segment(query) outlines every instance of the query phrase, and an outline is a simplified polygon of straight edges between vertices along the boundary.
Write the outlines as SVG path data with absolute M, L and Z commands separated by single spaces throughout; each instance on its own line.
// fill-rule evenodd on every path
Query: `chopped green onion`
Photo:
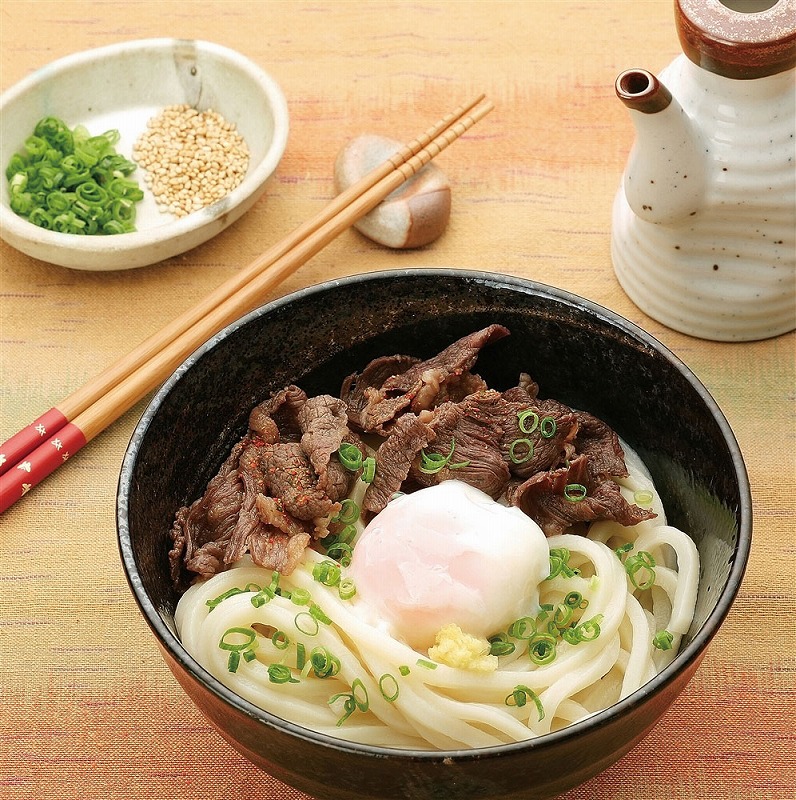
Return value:
M 645 551 L 639 551 L 638 553 L 627 558 L 624 563 L 625 569 L 631 582 L 636 589 L 645 590 L 650 588 L 654 585 L 656 577 L 654 568 L 656 564 L 654 559 L 651 554 Z
M 327 550 L 327 555 L 340 563 L 341 565 L 346 567 L 350 565 L 352 554 L 352 547 L 348 544 L 344 542 L 334 542 Z
M 325 647 L 320 646 L 315 648 L 311 651 L 309 660 L 312 665 L 312 669 L 317 677 L 322 678 L 333 677 L 339 673 L 341 666 L 339 659 L 335 656 Z
M 313 579 L 322 584 L 329 587 L 333 587 L 339 584 L 340 580 L 340 569 L 339 565 L 332 561 L 324 561 L 314 565 L 312 572 Z
M 436 669 L 438 665 L 430 660 L 419 658 L 416 663 L 419 666 L 423 667 L 427 669 Z
M 332 621 L 318 605 L 314 603 L 310 603 L 309 612 L 312 617 L 322 623 L 327 624 L 331 624 Z
M 363 457 L 361 452 L 357 446 L 349 443 L 344 442 L 340 446 L 337 452 L 341 464 L 347 469 L 351 471 L 357 471 L 362 467 L 363 461 Z
M 521 432 L 528 434 L 533 433 L 536 429 L 539 423 L 539 417 L 537 413 L 531 409 L 527 409 L 517 413 L 518 419 L 518 426 Z
M 298 670 L 302 670 L 306 662 L 306 652 L 304 644 L 300 642 L 296 642 L 296 667 Z
M 583 597 L 581 593 L 572 591 L 564 599 L 564 603 L 568 606 L 575 608 L 581 608 L 586 606 L 581 606 L 582 600 L 583 602 Z
M 294 588 L 291 593 L 290 599 L 292 603 L 299 606 L 308 605 L 311 599 L 311 595 L 309 591 L 303 588 Z
M 545 580 L 551 580 L 560 574 L 564 577 L 572 577 L 579 574 L 579 570 L 571 568 L 568 563 L 570 556 L 570 551 L 565 548 L 554 548 L 550 550 L 550 573 Z
M 361 679 L 357 678 L 351 683 L 352 694 L 359 710 L 363 712 L 367 711 L 369 707 L 369 699 L 367 690 Z
M 673 634 L 666 630 L 658 631 L 653 638 L 652 643 L 655 648 L 663 651 L 670 650 L 673 645 Z
M 260 591 L 260 587 L 254 584 L 246 584 L 248 585 L 244 588 L 233 587 L 213 599 L 205 601 L 210 612 L 222 602 L 230 597 L 243 593 L 254 591 Z
M 522 685 L 518 685 L 505 699 L 506 706 L 515 706 L 520 708 L 526 705 L 528 699 L 532 700 L 536 706 L 538 714 L 539 721 L 543 720 L 545 715 L 543 706 L 538 696 L 529 687 Z
M 368 456 L 362 463 L 362 473 L 361 480 L 365 483 L 371 484 L 375 478 L 376 466 L 375 458 Z
M 542 437 L 547 438 L 551 438 L 556 434 L 557 426 L 555 419 L 549 415 L 541 419 L 539 427 Z
M 71 131 L 63 121 L 54 117 L 44 117 L 36 125 L 33 134 L 26 139 L 23 150 L 13 155 L 6 168 L 9 191 L 9 205 L 14 212 L 36 225 L 59 232 L 75 234 L 117 233 L 134 231 L 135 206 L 144 196 L 136 182 L 125 178 L 137 168 L 135 164 L 114 151 L 121 135 L 115 130 L 93 137 L 80 125 Z
M 284 664 L 270 664 L 267 669 L 270 682 L 277 684 L 294 683 L 299 683 L 299 680 L 293 677 L 292 670 Z
M 526 462 L 532 458 L 534 453 L 534 446 L 530 439 L 524 438 L 519 438 L 512 441 L 509 447 L 509 457 L 513 464 L 521 464 Z M 517 447 L 524 448 L 524 451 L 519 454 L 517 452 Z
M 342 600 L 346 600 L 350 599 L 356 595 L 356 587 L 352 578 L 344 578 L 339 582 L 338 589 L 339 595 Z
M 489 638 L 490 648 L 490 655 L 499 656 L 509 655 L 515 651 L 516 647 L 512 642 L 508 641 L 508 635 L 502 632 Z
M 332 520 L 332 522 L 338 522 L 347 525 L 355 522 L 360 517 L 360 509 L 356 502 L 348 497 L 342 501 L 340 511 Z
M 536 633 L 529 641 L 529 647 L 528 651 L 531 661 L 537 665 L 545 665 L 550 663 L 556 658 L 556 639 L 552 634 Z
M 579 502 L 586 498 L 587 494 L 587 489 L 583 484 L 577 483 L 570 483 L 565 486 L 563 495 L 566 500 L 570 502 Z
M 646 489 L 639 489 L 634 492 L 634 503 L 640 506 L 648 506 L 652 504 L 654 497 L 653 491 Z
M 254 656 L 253 651 L 256 646 L 256 633 L 251 628 L 233 627 L 226 630 L 219 641 L 218 648 L 229 651 L 228 666 L 228 671 L 233 673 L 237 671 L 242 653 L 248 662 Z M 227 637 L 244 637 L 244 641 L 227 641 Z M 251 651 L 251 657 L 247 654 Z
M 390 703 L 395 702 L 399 696 L 400 688 L 396 679 L 391 673 L 384 673 L 379 680 L 378 685 L 383 698 Z M 389 692 L 385 686 L 385 684 L 389 688 Z
M 404 677 L 410 674 L 410 668 L 406 665 L 402 665 L 400 666 L 399 667 L 399 673 Z
M 307 612 L 301 612 L 294 617 L 294 626 L 302 633 L 309 636 L 314 636 L 318 634 L 319 630 L 319 622 L 314 616 Z
M 600 625 L 603 619 L 603 615 L 599 614 L 596 616 L 573 627 L 568 628 L 562 631 L 562 638 L 569 643 L 574 645 L 582 642 L 595 640 L 599 637 L 601 632 Z
M 615 552 L 620 561 L 624 561 L 626 554 L 634 548 L 634 544 L 631 542 L 629 542 L 616 548 Z
M 461 462 L 453 463 L 451 461 L 455 448 L 455 439 L 452 439 L 450 449 L 446 456 L 438 453 L 427 453 L 425 449 L 421 450 L 419 471 L 425 474 L 436 474 L 444 468 L 456 469 L 462 468 L 470 464 L 470 460 Z
M 290 639 L 284 631 L 278 630 L 271 636 L 271 641 L 274 647 L 281 650 L 287 649 L 290 644 Z
M 508 628 L 508 634 L 511 638 L 518 639 L 529 639 L 535 633 L 536 627 L 535 621 L 530 617 L 526 616 L 518 619 L 511 623 Z
M 556 606 L 553 615 L 553 624 L 558 628 L 564 628 L 569 624 L 572 618 L 574 611 L 573 607 L 565 603 L 561 603 Z

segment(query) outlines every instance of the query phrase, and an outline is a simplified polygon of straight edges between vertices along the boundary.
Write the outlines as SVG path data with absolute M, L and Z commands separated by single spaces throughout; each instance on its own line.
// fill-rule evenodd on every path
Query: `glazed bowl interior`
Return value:
M 732 431 L 712 398 L 687 367 L 651 336 L 615 314 L 568 293 L 528 281 L 483 272 L 432 269 L 372 273 L 311 288 L 266 305 L 226 329 L 192 355 L 155 396 L 134 433 L 121 471 L 117 509 L 120 551 L 131 589 L 175 676 L 223 736 L 248 758 L 280 779 L 318 797 L 549 798 L 583 782 L 621 757 L 651 729 L 689 680 L 730 607 L 742 580 L 751 541 L 751 508 L 746 471 Z M 495 389 L 509 388 L 524 370 L 539 384 L 541 397 L 551 397 L 604 418 L 643 457 L 655 480 L 671 523 L 690 533 L 700 550 L 701 572 L 695 619 L 675 661 L 647 685 L 619 703 L 561 731 L 515 745 L 456 752 L 401 751 L 342 742 L 283 721 L 232 694 L 187 654 L 176 636 L 173 619 L 177 596 L 169 578 L 169 531 L 175 510 L 199 497 L 236 440 L 246 431 L 249 410 L 273 391 L 294 382 L 310 394 L 339 392 L 341 379 L 378 355 L 401 353 L 428 358 L 459 337 L 497 321 L 510 329 L 511 335 L 482 352 L 475 369 Z M 548 767 L 563 757 L 572 767 L 563 774 Z M 525 776 L 521 791 L 512 777 L 519 768 Z M 308 757 L 314 769 L 301 770 Z

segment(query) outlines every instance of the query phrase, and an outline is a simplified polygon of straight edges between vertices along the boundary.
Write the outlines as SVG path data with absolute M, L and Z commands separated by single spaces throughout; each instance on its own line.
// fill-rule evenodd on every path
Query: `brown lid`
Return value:
M 753 79 L 775 74 L 796 67 L 796 0 L 675 0 L 675 14 L 678 33 L 683 50 L 690 60 L 706 70 L 734 79 Z

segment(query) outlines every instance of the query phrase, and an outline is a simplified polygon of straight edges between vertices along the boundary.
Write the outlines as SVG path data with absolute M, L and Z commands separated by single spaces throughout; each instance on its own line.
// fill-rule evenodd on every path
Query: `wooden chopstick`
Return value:
M 268 292 L 391 193 L 494 108 L 481 96 L 470 103 L 459 107 L 327 205 L 324 210 L 260 256 L 194 307 L 186 312 L 26 428 L 9 441 L 28 448 L 19 455 L 9 456 L 5 445 L 0 454 L 6 453 L 0 476 L 0 514 L 160 383 L 199 345 L 223 327 L 256 306 Z

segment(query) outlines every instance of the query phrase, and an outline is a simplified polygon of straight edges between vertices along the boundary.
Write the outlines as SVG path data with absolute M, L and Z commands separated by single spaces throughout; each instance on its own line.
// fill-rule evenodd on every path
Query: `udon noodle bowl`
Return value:
M 509 389 L 489 388 L 473 369 L 484 347 L 509 333 L 495 324 L 459 340 L 429 360 L 403 355 L 375 359 L 355 375 L 343 376 L 340 396 L 307 397 L 297 385 L 283 388 L 252 411 L 248 430 L 200 498 L 177 513 L 172 531 L 171 573 L 182 594 L 174 617 L 183 645 L 200 664 L 241 697 L 287 720 L 347 740 L 395 747 L 448 750 L 520 741 L 555 731 L 609 706 L 638 689 L 672 661 L 693 619 L 699 568 L 697 549 L 687 533 L 670 526 L 649 472 L 633 450 L 599 419 L 551 399 L 540 399 L 539 388 L 526 373 Z

